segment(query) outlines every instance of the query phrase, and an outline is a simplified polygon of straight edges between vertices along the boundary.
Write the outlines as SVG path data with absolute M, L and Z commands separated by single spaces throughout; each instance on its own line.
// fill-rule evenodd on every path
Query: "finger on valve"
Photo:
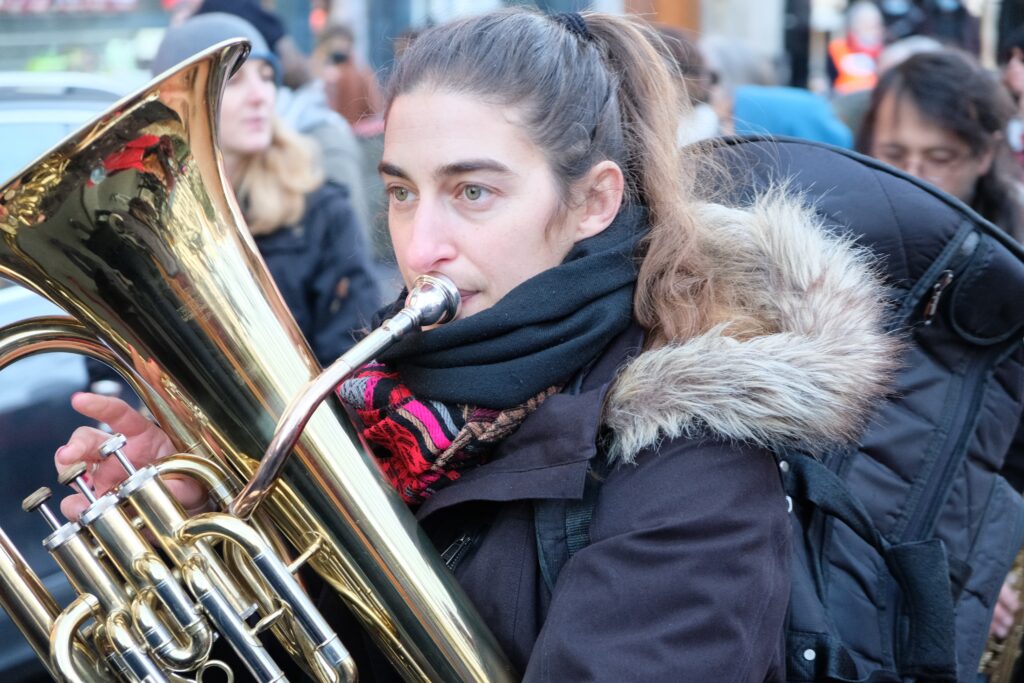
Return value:
M 156 459 L 176 452 L 170 438 L 145 416 L 130 405 L 119 398 L 83 392 L 72 395 L 72 407 L 78 412 L 85 416 L 108 426 L 112 432 L 123 434 L 128 441 L 124 449 L 125 453 L 136 467 L 144 466 Z M 87 445 L 101 446 L 102 438 L 98 444 L 91 440 Z M 104 438 L 108 437 L 110 433 L 105 433 Z

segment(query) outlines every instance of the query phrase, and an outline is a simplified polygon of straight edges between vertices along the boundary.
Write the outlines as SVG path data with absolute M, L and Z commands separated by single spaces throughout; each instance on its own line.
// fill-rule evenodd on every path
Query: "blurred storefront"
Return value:
M 357 36 L 356 50 L 374 67 L 385 72 L 393 56 L 393 40 L 407 31 L 505 5 L 531 4 L 552 12 L 591 9 L 615 13 L 628 12 L 705 34 L 722 35 L 749 45 L 767 61 L 775 63 L 783 58 L 787 0 L 309 0 L 261 0 L 281 16 L 300 49 L 312 50 L 315 32 L 331 21 L 351 24 Z M 57 71 L 92 71 L 119 76 L 129 86 L 146 79 L 148 62 L 168 24 L 200 0 L 0 0 L 0 70 Z
M 144 78 L 137 60 L 137 55 L 153 51 L 150 44 L 157 40 L 168 19 L 158 0 L 0 0 L 0 70 L 17 71 L 82 71 L 107 73 L 131 80 Z

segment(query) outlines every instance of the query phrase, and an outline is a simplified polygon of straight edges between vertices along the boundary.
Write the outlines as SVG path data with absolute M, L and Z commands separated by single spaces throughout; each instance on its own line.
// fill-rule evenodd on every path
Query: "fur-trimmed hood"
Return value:
M 753 315 L 769 333 L 741 338 L 731 336 L 729 325 L 721 325 L 690 339 L 646 351 L 631 361 L 619 372 L 605 400 L 604 421 L 611 429 L 610 457 L 630 463 L 638 453 L 665 438 L 706 434 L 769 448 L 796 447 L 816 453 L 833 444 L 857 438 L 874 403 L 882 398 L 899 353 L 900 342 L 883 330 L 885 297 L 869 253 L 828 232 L 814 211 L 782 191 L 771 191 L 746 209 L 705 203 L 698 208 L 698 221 L 708 253 L 718 269 L 715 276 L 740 293 L 745 314 Z

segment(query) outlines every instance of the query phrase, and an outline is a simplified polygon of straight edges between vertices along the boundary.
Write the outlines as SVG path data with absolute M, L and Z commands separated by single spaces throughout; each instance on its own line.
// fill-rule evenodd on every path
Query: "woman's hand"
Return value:
M 142 467 L 161 457 L 175 453 L 175 449 L 169 437 L 152 422 L 120 399 L 89 393 L 77 393 L 71 399 L 72 407 L 84 416 L 109 425 L 113 432 L 123 434 L 128 441 L 123 451 L 136 467 Z M 59 473 L 77 461 L 89 464 L 89 482 L 97 496 L 104 494 L 127 477 L 127 473 L 115 457 L 102 458 L 98 449 L 111 435 L 93 427 L 79 427 L 71 436 L 67 443 L 55 452 L 55 464 Z M 202 507 L 208 498 L 206 493 L 193 479 L 166 479 L 166 484 L 179 503 L 188 510 Z M 68 519 L 76 520 L 89 503 L 82 494 L 73 494 L 61 500 L 61 511 Z
M 999 638 L 1006 638 L 1009 634 L 1020 606 L 1017 590 L 1014 586 L 1010 576 L 1006 578 L 1001 589 L 990 626 L 989 633 Z

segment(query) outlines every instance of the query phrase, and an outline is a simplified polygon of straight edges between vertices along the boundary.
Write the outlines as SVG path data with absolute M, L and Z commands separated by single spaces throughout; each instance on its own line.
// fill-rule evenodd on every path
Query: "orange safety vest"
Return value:
M 854 49 L 846 37 L 831 40 L 828 49 L 830 57 L 838 72 L 837 76 L 833 84 L 834 90 L 841 95 L 859 90 L 870 89 L 874 87 L 877 81 L 876 69 L 878 50 L 867 51 Z

